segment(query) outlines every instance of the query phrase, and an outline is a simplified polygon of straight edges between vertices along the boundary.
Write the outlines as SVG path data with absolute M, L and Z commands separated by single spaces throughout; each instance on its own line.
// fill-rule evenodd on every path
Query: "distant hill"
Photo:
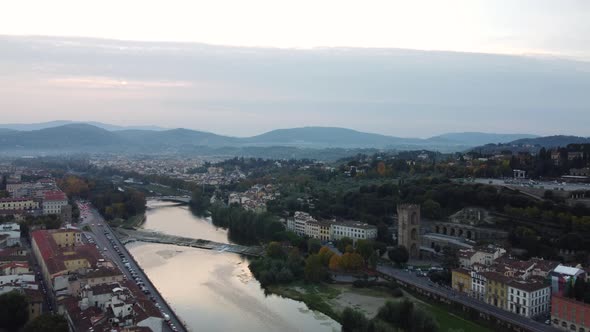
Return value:
M 355 130 L 343 128 L 331 127 L 301 127 L 303 128 L 281 129 L 275 130 L 253 137 L 243 139 L 243 143 L 258 145 L 270 145 L 307 146 L 338 147 L 372 147 L 379 148 L 390 147 L 401 142 L 410 141 L 415 140 L 377 134 L 360 132 Z M 422 141 L 418 139 L 416 142 Z
M 432 137 L 427 139 L 433 141 L 446 141 L 450 143 L 454 142 L 465 145 L 477 146 L 492 143 L 506 143 L 521 139 L 537 138 L 537 135 L 525 134 L 499 134 L 493 133 L 471 132 L 463 132 L 461 133 L 448 133 Z
M 89 148 L 102 150 L 108 147 L 118 146 L 122 143 L 120 137 L 114 133 L 97 127 L 85 124 L 68 124 L 60 126 L 29 131 L 13 131 L 6 133 L 0 133 L 0 149 L 14 151 L 23 150 L 62 150 L 66 151 L 73 150 L 78 150 L 83 151 Z
M 160 131 L 134 130 L 124 130 L 116 132 L 116 134 L 130 142 L 137 144 L 146 145 L 171 146 L 185 145 L 206 146 L 216 146 L 233 145 L 239 143 L 239 139 L 231 137 L 214 134 L 212 133 L 192 130 L 179 128 L 180 129 L 175 129 Z
M 570 144 L 590 144 L 590 137 L 585 137 L 560 135 L 551 136 L 519 139 L 511 142 L 499 144 L 488 144 L 474 148 L 471 150 L 487 154 L 499 153 L 503 151 L 507 151 L 518 152 L 522 151 L 531 152 L 537 152 L 543 147 L 547 149 L 559 147 L 565 147 Z
M 516 140 L 511 142 L 512 145 L 535 145 L 544 147 L 548 148 L 557 147 L 564 147 L 568 145 L 573 143 L 578 144 L 590 143 L 590 137 L 569 136 L 563 135 L 557 135 L 551 136 Z
M 431 150 L 443 152 L 465 151 L 477 145 L 472 142 L 500 142 L 511 137 L 534 136 L 521 134 L 510 135 L 504 134 L 468 133 L 446 134 L 425 139 L 415 138 L 405 138 L 362 132 L 350 129 L 333 127 L 307 127 L 275 130 L 256 136 L 243 138 L 220 135 L 213 133 L 180 128 L 163 130 L 130 129 L 106 124 L 94 125 L 83 123 L 69 123 L 53 126 L 63 121 L 50 122 L 26 125 L 0 125 L 0 152 L 18 153 L 28 151 L 43 153 L 68 152 L 118 152 L 141 153 L 186 153 L 190 151 L 212 151 L 210 148 L 228 152 L 238 149 L 244 151 L 248 148 L 286 147 L 312 149 L 382 149 L 405 150 Z M 261 153 L 260 150 L 247 149 L 251 152 Z M 52 126 L 39 129 L 30 128 Z M 528 138 L 533 141 L 540 138 Z M 570 142 L 581 142 L 569 139 Z
M 81 122 L 65 120 L 57 120 L 55 121 L 43 122 L 39 123 L 23 124 L 0 124 L 0 129 L 8 129 L 22 131 L 30 131 L 58 127 L 70 124 L 88 124 L 100 128 L 111 131 L 127 130 L 131 129 L 148 130 L 153 130 L 157 131 L 166 129 L 161 127 L 155 126 L 121 126 L 92 121 L 88 122 Z

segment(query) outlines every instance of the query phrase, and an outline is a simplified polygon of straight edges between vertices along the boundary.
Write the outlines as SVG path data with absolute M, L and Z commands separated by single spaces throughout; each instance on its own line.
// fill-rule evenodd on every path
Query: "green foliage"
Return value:
M 318 239 L 310 238 L 309 240 L 308 238 L 308 243 L 307 248 L 308 246 L 308 253 L 318 253 L 322 246 L 321 243 L 322 242 Z
M 145 195 L 137 190 L 127 189 L 121 193 L 115 186 L 109 183 L 97 183 L 97 185 L 91 189 L 90 199 L 93 204 L 107 220 L 113 220 L 117 218 L 127 219 L 135 215 L 144 213 L 146 208 L 146 202 Z
M 199 213 L 203 213 L 204 212 L 209 208 L 210 204 L 211 195 L 208 195 L 201 187 L 197 187 L 192 193 L 190 204 L 191 208 L 195 211 Z
M 374 242 L 371 240 L 358 240 L 356 244 L 356 251 L 362 256 L 364 260 L 368 260 L 370 256 L 374 254 Z
M 387 302 L 379 311 L 377 318 L 390 324 L 395 327 L 408 332 L 435 332 L 439 330 L 438 324 L 434 318 L 422 309 L 416 307 L 412 302 L 407 299 L 397 302 Z
M 68 332 L 68 325 L 66 320 L 63 316 L 59 315 L 49 314 L 45 314 L 36 318 L 30 322 L 25 325 L 23 332 Z
M 326 279 L 327 275 L 327 272 L 325 268 L 322 263 L 321 257 L 317 254 L 312 254 L 306 259 L 304 273 L 306 282 L 316 283 L 320 282 Z
M 272 259 L 280 259 L 284 258 L 285 255 L 282 248 L 280 243 L 276 242 L 270 242 L 267 247 L 266 250 L 267 256 Z
M 237 206 L 226 207 L 221 205 L 213 205 L 210 209 L 213 223 L 217 226 L 223 227 L 228 229 L 229 237 L 235 242 L 248 244 L 255 243 L 262 241 L 279 241 L 288 240 L 284 225 L 278 221 L 278 218 L 269 213 L 256 213 L 252 211 L 247 211 Z
M 8 330 L 15 330 L 26 324 L 28 317 L 28 304 L 25 296 L 16 291 L 12 291 L 7 293 L 0 295 L 0 328 L 4 328 Z
M 399 266 L 408 262 L 409 258 L 409 253 L 407 249 L 403 246 L 398 246 L 394 248 L 393 248 L 388 251 L 388 258 Z
M 353 244 L 353 240 L 350 238 L 348 237 L 344 237 L 339 240 L 335 241 L 335 245 L 338 250 L 343 253 L 344 252 L 346 251 L 346 247 L 350 245 L 351 247 Z
M 369 322 L 366 317 L 362 313 L 351 308 L 347 307 L 343 311 L 341 315 L 341 328 L 343 332 L 369 332 Z
M 340 259 L 340 267 L 346 271 L 350 271 L 352 272 L 361 270 L 364 266 L 364 261 L 361 255 L 357 253 L 353 253 L 347 252 L 342 255 Z

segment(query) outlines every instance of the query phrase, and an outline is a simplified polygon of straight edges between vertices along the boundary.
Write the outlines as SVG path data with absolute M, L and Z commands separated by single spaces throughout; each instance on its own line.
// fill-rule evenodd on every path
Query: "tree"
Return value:
M 459 260 L 457 250 L 448 246 L 443 248 L 442 252 L 443 252 L 442 262 L 441 263 L 442 267 L 448 270 L 450 270 L 459 267 L 460 263 Z
M 366 317 L 362 313 L 351 308 L 348 307 L 343 310 L 341 317 L 341 321 L 342 325 L 341 328 L 343 332 L 364 332 L 368 331 L 369 323 Z
M 331 250 L 330 248 L 324 246 L 324 247 L 321 248 L 319 252 L 319 255 L 322 261 L 322 264 L 327 267 L 329 265 L 331 258 L 334 254 Z
M 358 240 L 356 245 L 356 249 L 359 254 L 366 260 L 368 260 L 370 256 L 374 253 L 374 250 L 373 241 L 369 240 Z
M 398 266 L 407 263 L 409 259 L 409 253 L 407 249 L 403 246 L 398 246 L 388 251 L 388 256 L 390 260 L 398 265 Z
M 343 238 L 336 242 L 336 246 L 339 251 L 341 252 L 345 252 L 348 245 L 352 245 L 353 244 L 353 240 L 351 238 L 347 237 L 343 237 Z
M 276 259 L 280 259 L 284 258 L 284 253 L 280 244 L 281 243 L 275 242 L 270 242 L 266 249 L 267 256 L 270 258 Z
M 318 253 L 322 246 L 321 245 L 321 241 L 318 239 L 311 238 L 309 239 L 308 240 L 308 253 L 313 254 Z
M 341 257 L 335 254 L 331 256 L 329 263 L 329 269 L 333 271 L 337 271 L 341 269 L 342 268 L 341 263 Z
M 369 268 L 372 269 L 376 269 L 378 261 L 378 256 L 376 252 L 373 252 L 373 253 L 369 258 L 367 262 Z
M 352 253 L 346 252 L 348 253 L 343 254 L 340 260 L 340 265 L 344 270 L 351 271 L 355 271 L 360 270 L 364 266 L 364 262 L 363 257 L 356 253 Z
M 36 318 L 30 322 L 25 325 L 23 332 L 36 332 L 40 331 L 47 332 L 68 332 L 68 325 L 66 320 L 63 316 L 59 315 L 48 314 L 44 314 Z
M 322 281 L 326 276 L 326 272 L 322 264 L 320 256 L 316 254 L 311 254 L 306 260 L 304 272 L 305 276 L 305 280 L 309 282 L 316 283 Z
M 15 330 L 26 324 L 28 317 L 28 304 L 25 296 L 16 291 L 13 291 L 0 295 L 0 327 L 10 330 Z
M 442 212 L 441 205 L 437 202 L 431 199 L 427 199 L 421 206 L 421 210 L 424 216 L 428 218 L 434 219 L 438 219 L 442 217 Z

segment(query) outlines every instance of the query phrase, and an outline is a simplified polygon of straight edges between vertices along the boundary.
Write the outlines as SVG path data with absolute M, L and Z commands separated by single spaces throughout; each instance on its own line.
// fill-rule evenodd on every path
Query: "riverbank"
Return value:
M 145 213 L 135 215 L 129 218 L 125 219 L 116 219 L 108 223 L 112 227 L 118 227 L 126 229 L 135 229 L 139 228 L 144 224 L 146 220 L 146 216 Z
M 438 305 L 424 302 L 408 293 L 403 291 L 403 297 L 394 297 L 386 288 L 355 288 L 350 285 L 316 284 L 306 284 L 302 282 L 296 282 L 286 285 L 275 285 L 267 287 L 268 292 L 281 296 L 303 302 L 311 309 L 319 311 L 335 320 L 340 322 L 340 315 L 345 308 L 349 307 L 361 312 L 370 320 L 378 314 L 379 309 L 389 301 L 398 301 L 403 298 L 407 298 L 433 315 L 439 324 L 441 332 L 492 332 L 492 330 L 453 314 Z

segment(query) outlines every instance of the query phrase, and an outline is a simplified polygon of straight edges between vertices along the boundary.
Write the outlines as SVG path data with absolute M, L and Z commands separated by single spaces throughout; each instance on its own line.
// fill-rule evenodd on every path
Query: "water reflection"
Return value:
M 291 331 L 340 331 L 340 325 L 325 315 L 309 310 L 305 304 L 273 295 L 265 295 L 259 284 L 250 273 L 247 260 L 237 254 L 157 244 L 134 243 L 127 246 L 129 249 L 164 296 L 193 331 Z M 185 207 L 150 202 L 145 228 L 177 235 L 195 237 L 223 242 L 227 242 L 227 232 L 216 228 L 208 221 L 196 217 Z

